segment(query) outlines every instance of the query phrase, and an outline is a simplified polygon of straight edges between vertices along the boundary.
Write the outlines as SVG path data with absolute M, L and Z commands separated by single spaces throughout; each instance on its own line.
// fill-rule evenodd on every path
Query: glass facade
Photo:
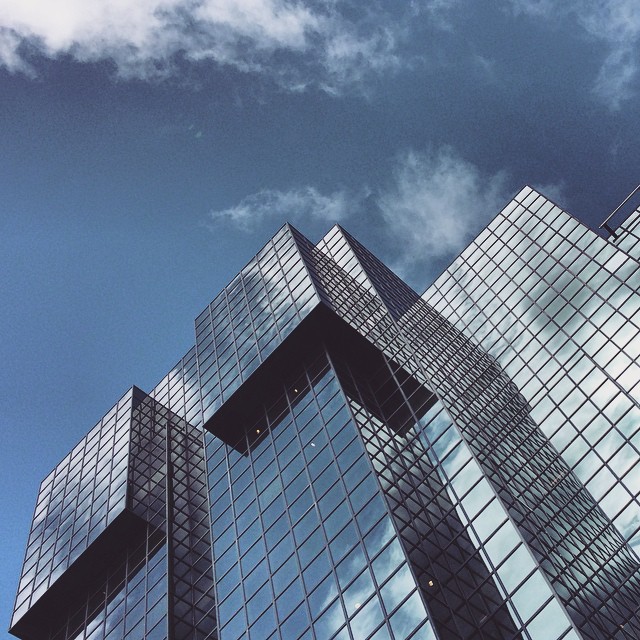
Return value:
M 43 482 L 40 489 L 12 622 L 12 632 L 20 637 L 53 640 L 116 638 L 187 639 L 211 637 L 216 625 L 212 575 L 211 537 L 202 432 L 134 386 L 104 417 Z
M 367 451 L 328 353 L 320 351 L 311 363 L 300 363 L 272 406 L 260 408 L 263 415 L 250 426 L 243 447 L 231 447 L 211 437 L 208 449 L 212 503 L 216 589 L 221 619 L 220 638 L 227 640 L 242 638 L 435 638 L 409 564 L 397 539 L 392 518 L 379 491 L 375 470 L 367 459 Z
M 639 212 L 634 213 L 609 240 L 601 238 L 534 191 L 526 187 L 420 297 L 338 225 L 315 245 L 287 224 L 195 320 L 195 344 L 149 395 L 134 387 L 41 484 L 11 630 L 24 639 L 103 639 L 332 640 L 640 638 L 640 405 L 640 315 Z
M 547 437 L 637 553 L 640 548 L 640 364 L 640 237 L 632 235 L 640 220 L 640 211 L 631 215 L 616 238 L 606 241 L 528 187 L 509 205 L 422 296 L 459 329 L 474 336 L 481 346 L 498 361 L 532 407 L 532 414 Z

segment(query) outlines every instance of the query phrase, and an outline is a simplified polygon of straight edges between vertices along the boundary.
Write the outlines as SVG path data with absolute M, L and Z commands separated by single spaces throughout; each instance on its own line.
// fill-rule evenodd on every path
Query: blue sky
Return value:
M 585 222 L 595 227 L 638 183 L 640 19 L 635 0 L 415 0 L 411 2 L 329 0 L 0 0 L 0 374 L 0 423 L 2 466 L 2 529 L 1 625 L 8 621 L 38 483 L 133 383 L 149 390 L 193 342 L 193 318 L 286 219 L 315 240 L 337 220 L 421 290 L 525 182 L 539 188 Z

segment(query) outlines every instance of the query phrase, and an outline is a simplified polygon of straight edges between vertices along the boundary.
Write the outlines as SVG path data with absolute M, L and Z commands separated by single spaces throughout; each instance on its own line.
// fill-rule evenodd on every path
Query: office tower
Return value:
M 599 237 L 528 187 L 517 196 L 421 298 L 344 230 L 335 226 L 316 246 L 287 224 L 196 318 L 196 343 L 149 395 L 134 387 L 42 484 L 11 629 L 22 638 L 216 638 L 220 640 L 386 640 L 476 638 L 584 639 L 640 638 L 639 481 L 640 314 L 637 212 L 608 240 Z

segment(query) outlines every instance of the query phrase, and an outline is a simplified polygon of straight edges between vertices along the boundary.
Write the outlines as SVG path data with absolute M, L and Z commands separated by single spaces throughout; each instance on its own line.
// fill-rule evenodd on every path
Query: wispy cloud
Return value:
M 470 240 L 492 215 L 496 214 L 508 198 L 505 172 L 499 172 L 493 175 L 486 175 L 475 165 L 461 158 L 450 149 L 444 148 L 436 152 L 424 153 L 409 152 L 399 158 L 396 164 L 393 183 L 379 198 L 379 207 L 389 227 L 394 229 L 403 247 L 403 267 L 408 267 L 411 263 L 429 258 L 439 258 L 455 254 Z
M 307 186 L 286 191 L 272 190 L 263 190 L 246 197 L 238 204 L 227 209 L 212 211 L 209 216 L 214 223 L 229 222 L 244 231 L 252 231 L 268 219 L 287 221 L 298 221 L 317 219 L 330 223 L 341 221 L 348 216 L 350 211 L 361 206 L 358 198 L 341 190 L 324 196 L 314 187 Z
M 376 193 L 365 187 L 356 192 L 339 191 L 326 195 L 309 186 L 288 191 L 261 191 L 245 198 L 236 206 L 211 213 L 212 222 L 227 221 L 246 231 L 253 230 L 267 218 L 281 221 L 308 222 L 320 221 L 330 224 L 337 221 L 346 223 L 357 232 L 361 226 L 365 232 L 375 235 L 376 249 L 392 261 L 395 269 L 409 276 L 431 260 L 451 258 L 465 246 L 493 215 L 503 207 L 509 196 L 504 171 L 488 175 L 447 147 L 429 152 L 408 151 L 395 159 L 390 180 Z
M 593 86 L 593 92 L 612 109 L 619 109 L 622 103 L 637 94 L 637 84 L 640 67 L 640 15 L 637 0 L 511 0 L 512 5 L 516 11 L 557 22 L 560 17 L 568 17 L 572 19 L 593 38 L 608 45 L 609 50 Z
M 362 88 L 362 82 L 373 74 L 394 69 L 403 64 L 402 47 L 415 7 L 408 7 L 404 13 L 390 15 L 381 2 L 371 6 L 358 2 L 326 0 L 79 0 L 3 0 L 0 4 L 0 63 L 14 72 L 27 70 L 29 59 L 40 54 L 51 58 L 67 55 L 81 62 L 112 60 L 120 77 L 159 78 L 176 72 L 181 61 L 210 61 L 244 71 L 267 74 L 289 89 L 303 89 L 312 84 L 333 92 Z

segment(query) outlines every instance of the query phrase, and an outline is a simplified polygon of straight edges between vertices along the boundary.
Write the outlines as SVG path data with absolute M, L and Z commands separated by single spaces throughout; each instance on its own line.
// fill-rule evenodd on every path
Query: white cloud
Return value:
M 236 206 L 210 213 L 214 223 L 227 220 L 244 230 L 252 230 L 267 218 L 298 221 L 321 221 L 327 224 L 348 219 L 348 224 L 354 228 L 366 225 L 364 231 L 380 235 L 375 249 L 395 260 L 394 269 L 407 275 L 434 259 L 451 258 L 469 242 L 494 214 L 499 211 L 509 199 L 504 172 L 488 175 L 447 148 L 428 153 L 408 152 L 396 159 L 389 182 L 376 195 L 365 187 L 356 193 L 340 191 L 325 195 L 310 186 L 284 191 L 264 190 L 245 198 Z
M 211 60 L 221 65 L 230 65 L 243 71 L 267 73 L 289 89 L 301 89 L 313 83 L 333 92 L 361 88 L 359 83 L 379 71 L 397 68 L 401 59 L 399 51 L 411 13 L 408 8 L 405 17 L 391 19 L 378 4 L 372 9 L 358 3 L 313 0 L 56 0 L 0 0 L 0 63 L 12 71 L 26 71 L 30 55 L 53 57 L 68 55 L 81 62 L 112 60 L 121 77 L 154 78 L 175 72 L 177 58 L 193 61 Z
M 210 215 L 214 223 L 224 221 L 230 222 L 242 230 L 249 231 L 254 229 L 268 218 L 292 221 L 313 218 L 329 222 L 337 222 L 348 216 L 350 208 L 359 206 L 358 200 L 343 191 L 337 191 L 328 195 L 321 194 L 313 187 L 307 186 L 286 191 L 270 190 L 263 190 L 244 198 L 238 205 L 222 210 L 212 211 Z
M 327 42 L 324 55 L 328 82 L 325 82 L 323 88 L 332 93 L 337 89 L 348 86 L 366 87 L 366 83 L 370 76 L 379 73 L 396 70 L 406 63 L 398 54 L 398 39 L 404 36 L 399 28 L 380 27 L 367 36 L 355 37 L 350 32 L 337 30 Z
M 18 54 L 18 48 L 21 43 L 20 37 L 12 31 L 0 28 L 0 64 L 5 67 L 11 72 L 21 72 L 32 77 L 34 73 L 32 67 Z
M 619 109 L 622 103 L 636 95 L 637 91 L 635 86 L 638 75 L 638 54 L 635 46 L 619 45 L 614 48 L 605 60 L 596 79 L 593 89 L 596 94 L 608 104 L 611 109 L 615 110 Z
M 421 262 L 429 258 L 440 258 L 453 255 L 465 246 L 486 223 L 488 219 L 499 211 L 507 200 L 506 175 L 502 172 L 492 175 L 485 175 L 473 164 L 459 157 L 448 148 L 430 153 L 408 152 L 398 160 L 392 187 L 380 196 L 379 204 L 383 217 L 402 243 L 403 249 L 403 271 L 415 262 Z
M 511 0 L 512 5 L 517 12 L 540 17 L 555 22 L 562 17 L 570 17 L 593 38 L 608 45 L 609 50 L 593 86 L 593 92 L 612 109 L 618 109 L 622 102 L 636 95 L 638 74 L 640 63 L 640 15 L 637 0 Z

